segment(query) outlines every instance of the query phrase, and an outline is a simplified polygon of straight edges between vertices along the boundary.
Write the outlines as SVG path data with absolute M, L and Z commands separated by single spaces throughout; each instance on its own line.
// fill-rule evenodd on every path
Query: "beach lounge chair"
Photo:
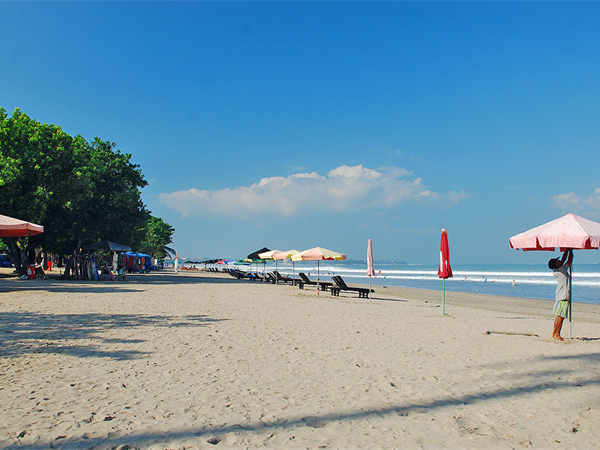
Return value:
M 319 284 L 319 288 L 324 291 L 328 289 L 332 288 L 333 284 L 334 283 L 321 281 L 319 283 L 316 281 L 309 279 L 305 273 L 299 273 L 300 280 L 297 280 L 297 283 L 300 289 L 304 289 L 304 285 L 313 285 L 318 286 L 316 285 Z
M 352 287 L 348 286 L 342 278 L 341 276 L 333 276 L 332 278 L 335 284 L 331 289 L 331 295 L 335 296 L 339 296 L 341 291 L 354 291 L 359 293 L 359 298 L 367 298 L 370 290 L 370 292 L 375 292 L 373 289 L 369 290 L 368 288 Z
M 249 273 L 249 279 L 250 279 L 254 281 L 265 281 L 264 276 L 259 273 Z
M 275 283 L 275 276 L 270 273 L 265 273 L 263 279 L 264 282 Z
M 294 280 L 290 277 L 286 277 L 281 275 L 278 271 L 273 271 L 272 273 L 276 278 L 277 282 L 292 283 L 293 283 Z
M 251 278 L 248 273 L 237 270 L 233 270 L 235 271 L 232 271 L 232 275 L 234 276 L 238 279 L 251 279 Z

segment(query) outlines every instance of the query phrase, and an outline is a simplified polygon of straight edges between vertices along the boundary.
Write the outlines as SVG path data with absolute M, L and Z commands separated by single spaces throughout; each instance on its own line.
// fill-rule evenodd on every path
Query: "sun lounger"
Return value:
M 277 281 L 277 282 L 292 283 L 293 283 L 294 280 L 292 278 L 283 276 L 277 271 L 273 271 L 272 273 L 275 277 Z
M 264 279 L 265 282 L 273 283 L 274 284 L 276 280 L 275 275 L 269 272 L 270 273 L 266 273 Z
M 256 275 L 248 273 L 237 270 L 233 270 L 229 273 L 238 279 L 256 280 Z
M 265 279 L 263 275 L 259 273 L 253 273 L 254 281 L 265 281 Z
M 370 290 L 367 288 L 351 287 L 347 285 L 341 276 L 333 276 L 332 278 L 335 284 L 331 289 L 331 295 L 335 296 L 339 296 L 341 291 L 354 291 L 359 293 L 359 298 L 367 298 L 370 291 L 371 292 L 376 292 L 372 289 Z
M 319 288 L 324 291 L 333 287 L 333 283 L 320 281 L 321 282 L 317 283 L 317 281 L 310 280 L 305 273 L 299 273 L 300 280 L 296 281 L 300 289 L 304 289 L 304 285 L 313 285 L 317 286 L 318 283 L 319 284 Z

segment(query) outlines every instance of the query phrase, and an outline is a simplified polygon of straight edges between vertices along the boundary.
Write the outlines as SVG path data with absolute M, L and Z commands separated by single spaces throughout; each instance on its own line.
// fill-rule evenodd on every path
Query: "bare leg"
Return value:
M 553 335 L 552 333 L 553 338 L 557 340 L 562 341 L 564 340 L 560 335 L 564 319 L 563 317 L 557 316 L 554 322 Z

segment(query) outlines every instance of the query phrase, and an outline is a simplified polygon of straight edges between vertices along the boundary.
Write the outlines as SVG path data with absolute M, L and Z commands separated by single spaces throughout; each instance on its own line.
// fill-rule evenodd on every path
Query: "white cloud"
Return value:
M 297 216 L 307 212 L 324 214 L 336 211 L 356 211 L 368 209 L 384 209 L 409 201 L 414 201 L 445 205 L 454 205 L 468 197 L 464 191 L 460 193 L 453 191 L 446 194 L 439 194 L 431 191 L 424 186 L 421 178 L 410 179 L 412 172 L 396 167 L 385 167 L 375 170 L 358 165 L 354 166 L 343 165 L 330 171 L 324 176 L 314 173 L 299 173 L 284 177 L 263 178 L 258 182 L 249 186 L 242 186 L 232 189 L 206 190 L 192 189 L 159 195 L 159 200 L 179 212 L 184 216 L 198 212 L 203 214 L 207 213 L 235 217 L 251 218 L 260 214 L 268 214 L 288 216 Z
M 568 210 L 573 210 L 578 212 L 583 211 L 590 210 L 600 211 L 600 188 L 596 188 L 593 194 L 587 197 L 584 197 L 573 192 L 561 194 L 552 197 L 552 201 L 557 208 Z

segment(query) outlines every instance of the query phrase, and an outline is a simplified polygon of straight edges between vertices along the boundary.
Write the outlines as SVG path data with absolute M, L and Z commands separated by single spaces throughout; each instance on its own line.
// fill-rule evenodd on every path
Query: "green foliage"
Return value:
M 71 137 L 58 126 L 41 123 L 31 119 L 17 108 L 9 118 L 4 109 L 0 108 L 0 206 L 2 214 L 41 224 L 46 228 L 43 234 L 29 238 L 25 245 L 29 249 L 42 246 L 45 251 L 70 255 L 83 244 L 103 240 L 111 240 L 137 248 L 148 239 L 147 225 L 154 223 L 141 198 L 141 189 L 147 185 L 139 165 L 131 163 L 131 155 L 115 150 L 115 144 L 95 138 L 93 142 L 88 142 L 81 136 Z M 166 224 L 170 231 L 168 240 L 174 230 Z
M 161 260 L 165 259 L 167 255 L 165 247 L 172 242 L 172 236 L 175 230 L 174 228 L 160 218 L 151 216 L 146 225 L 144 238 L 140 247 L 140 251 L 150 255 Z

